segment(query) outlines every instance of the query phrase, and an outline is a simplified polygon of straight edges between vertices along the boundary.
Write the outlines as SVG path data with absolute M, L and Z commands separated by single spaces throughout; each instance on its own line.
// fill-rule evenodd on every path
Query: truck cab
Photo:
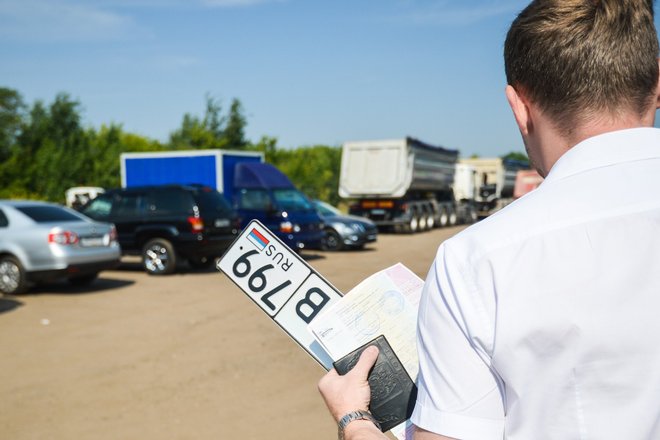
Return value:
M 286 244 L 294 250 L 299 251 L 303 249 L 320 249 L 324 235 L 323 222 L 310 200 L 300 191 L 293 184 L 283 173 L 271 164 L 253 162 L 236 164 L 233 188 L 233 204 L 241 219 L 241 224 L 243 228 L 253 219 L 258 220 L 274 233 Z

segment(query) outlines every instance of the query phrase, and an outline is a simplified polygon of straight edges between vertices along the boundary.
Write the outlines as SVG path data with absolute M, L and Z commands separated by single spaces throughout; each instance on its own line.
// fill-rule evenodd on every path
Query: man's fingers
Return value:
M 376 346 L 368 346 L 362 353 L 359 360 L 350 373 L 356 374 L 359 377 L 366 380 L 369 372 L 375 363 L 378 357 L 379 351 Z

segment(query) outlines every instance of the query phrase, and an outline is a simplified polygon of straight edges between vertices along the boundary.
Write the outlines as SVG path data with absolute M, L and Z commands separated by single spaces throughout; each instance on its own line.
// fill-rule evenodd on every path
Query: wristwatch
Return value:
M 347 425 L 353 421 L 358 420 L 367 420 L 372 422 L 380 431 L 380 425 L 374 417 L 367 411 L 361 410 L 357 410 L 348 413 L 341 418 L 338 423 L 338 440 L 344 440 L 344 431 Z

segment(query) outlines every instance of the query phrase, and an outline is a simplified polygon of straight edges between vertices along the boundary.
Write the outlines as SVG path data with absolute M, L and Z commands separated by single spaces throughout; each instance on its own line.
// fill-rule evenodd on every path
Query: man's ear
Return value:
M 532 122 L 530 116 L 530 110 L 524 97 L 519 94 L 511 85 L 507 85 L 505 92 L 508 101 L 511 108 L 520 131 L 523 136 L 527 136 L 532 128 Z

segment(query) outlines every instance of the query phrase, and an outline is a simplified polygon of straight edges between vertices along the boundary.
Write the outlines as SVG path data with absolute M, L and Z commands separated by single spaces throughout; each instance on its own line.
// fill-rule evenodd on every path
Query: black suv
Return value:
M 168 274 L 175 271 L 179 257 L 187 259 L 191 266 L 200 268 L 211 266 L 215 257 L 220 257 L 237 235 L 239 228 L 239 221 L 236 214 L 220 193 L 210 187 L 198 186 L 166 185 L 111 190 L 100 195 L 81 208 L 81 212 L 94 219 L 115 224 L 123 254 L 141 255 L 144 267 L 147 272 L 154 275 Z

